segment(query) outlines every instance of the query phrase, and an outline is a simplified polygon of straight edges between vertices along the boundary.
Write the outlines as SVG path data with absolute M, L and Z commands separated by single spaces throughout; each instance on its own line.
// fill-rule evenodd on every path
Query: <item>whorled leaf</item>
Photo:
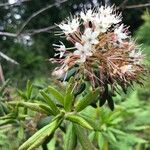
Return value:
M 52 110 L 51 109 L 51 108 L 44 104 L 39 103 L 41 104 L 36 103 L 26 102 L 18 102 L 12 101 L 14 102 L 9 102 L 10 105 L 17 106 L 25 107 L 34 111 L 40 112 L 50 115 L 54 115 Z
M 73 127 L 72 123 L 70 123 L 67 129 L 67 131 L 65 137 L 64 146 L 64 150 L 74 150 L 76 146 L 77 142 L 77 137 L 75 133 L 74 127 Z
M 85 132 L 83 128 L 82 128 L 78 125 L 74 124 L 74 126 L 75 132 L 78 138 L 83 150 L 97 150 L 93 144 L 92 144 L 88 138 L 88 137 Z
M 64 104 L 64 98 L 62 94 L 56 89 L 51 86 L 47 86 L 49 87 L 47 89 L 50 94 L 54 96 L 55 99 L 56 97 L 56 99 L 60 104 Z
M 49 95 L 43 91 L 40 91 L 41 94 L 46 102 L 50 107 L 53 112 L 53 114 L 57 115 L 60 111 L 59 110 L 56 105 L 51 99 Z
M 94 91 L 92 91 L 87 94 L 82 100 L 80 100 L 76 106 L 76 108 L 75 108 L 77 112 L 81 111 L 88 106 L 95 100 L 96 100 L 97 96 L 98 98 L 99 92 L 99 88 L 98 88 Z
M 36 148 L 44 142 L 44 140 L 52 134 L 53 134 L 54 131 L 58 128 L 62 121 L 62 118 L 58 117 L 60 118 L 58 118 L 49 124 L 44 127 L 38 131 L 32 136 L 24 143 L 19 147 L 19 150 L 32 150 Z
M 67 114 L 66 119 L 74 123 L 76 123 L 82 126 L 83 127 L 88 129 L 93 130 L 93 128 L 86 120 L 81 117 L 77 115 L 68 115 Z

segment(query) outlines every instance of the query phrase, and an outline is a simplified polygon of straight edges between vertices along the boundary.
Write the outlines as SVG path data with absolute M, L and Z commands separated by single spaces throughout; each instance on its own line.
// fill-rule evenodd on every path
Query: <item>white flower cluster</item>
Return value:
M 85 11 L 84 13 L 83 10 L 77 18 L 77 16 L 69 18 L 67 18 L 65 22 L 60 23 L 58 26 L 62 31 L 61 33 L 65 34 L 68 40 L 70 40 L 74 45 L 76 49 L 73 54 L 79 56 L 79 58 L 78 62 L 85 62 L 87 56 L 92 56 L 93 50 L 93 45 L 97 44 L 99 43 L 98 36 L 102 33 L 104 33 L 108 31 L 111 26 L 116 24 L 120 22 L 121 21 L 121 17 L 120 13 L 118 16 L 113 10 L 113 7 L 108 6 L 106 7 L 102 6 L 93 10 L 90 9 Z M 128 37 L 126 33 L 123 32 L 123 25 L 119 26 L 121 27 L 116 28 L 114 33 L 115 33 L 119 42 L 120 42 Z M 65 53 L 64 48 L 65 48 L 62 42 L 58 49 L 56 48 L 57 51 L 60 51 L 60 59 Z M 80 28 L 81 25 L 84 25 L 84 31 L 81 31 Z M 57 47 L 59 46 L 57 45 L 53 45 Z
M 57 54 L 54 56 L 60 55 L 57 59 L 62 65 L 60 69 L 63 69 L 63 71 L 57 70 L 56 71 L 61 73 L 63 72 L 67 72 L 69 68 L 74 67 L 72 66 L 76 64 L 81 65 L 87 64 L 85 66 L 89 65 L 91 62 L 95 64 L 95 61 L 99 61 L 99 66 L 96 68 L 105 68 L 105 64 L 109 70 L 109 74 L 111 72 L 120 76 L 123 76 L 127 72 L 131 74 L 138 68 L 138 66 L 134 67 L 135 62 L 140 60 L 142 55 L 140 51 L 135 49 L 133 41 L 130 38 L 128 34 L 128 28 L 124 26 L 121 22 L 122 18 L 121 14 L 116 13 L 113 5 L 112 7 L 108 6 L 102 6 L 96 8 L 83 11 L 77 16 L 72 16 L 61 23 L 57 25 L 61 30 L 59 35 L 65 35 L 67 41 L 71 42 L 73 46 L 68 48 L 60 41 L 61 45 L 54 44 Z M 106 63 L 101 63 L 102 60 Z M 124 58 L 124 62 L 122 61 Z

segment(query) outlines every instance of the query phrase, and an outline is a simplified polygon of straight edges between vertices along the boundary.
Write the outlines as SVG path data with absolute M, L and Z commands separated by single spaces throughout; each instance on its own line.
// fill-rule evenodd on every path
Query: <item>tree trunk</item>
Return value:
M 2 84 L 6 81 L 5 80 L 2 67 L 0 62 L 0 81 Z

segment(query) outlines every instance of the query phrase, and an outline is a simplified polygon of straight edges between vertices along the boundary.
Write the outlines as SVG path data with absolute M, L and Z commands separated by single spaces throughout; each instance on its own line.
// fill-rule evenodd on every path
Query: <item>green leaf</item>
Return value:
M 108 139 L 109 139 L 114 143 L 118 142 L 117 141 L 114 134 L 110 131 L 108 130 L 106 134 L 107 134 Z
M 56 100 L 62 104 L 64 104 L 64 99 L 63 95 L 54 88 L 50 86 L 49 85 L 47 90 L 51 93 L 49 94 L 53 95 L 56 99 Z
M 24 137 L 26 135 L 24 134 L 25 130 L 24 132 L 24 127 L 22 126 L 21 125 L 18 129 L 17 139 L 18 137 L 21 141 Z
M 110 122 L 120 117 L 122 112 L 120 110 L 116 110 L 114 111 L 110 114 L 109 119 Z
M 22 99 L 27 100 L 26 94 L 20 90 L 18 88 L 17 91 L 19 95 Z
M 26 90 L 26 95 L 27 99 L 30 99 L 31 97 L 33 87 L 32 86 L 31 82 L 29 80 L 27 81 Z
M 109 108 L 113 111 L 114 109 L 114 102 L 112 96 L 109 94 L 108 93 L 107 100 Z
M 25 150 L 29 149 L 27 150 L 32 150 L 36 148 L 44 142 L 44 140 L 52 134 L 53 134 L 54 131 L 58 128 L 62 121 L 62 120 L 63 119 L 59 118 L 55 120 L 38 131 L 32 136 L 24 143 L 19 147 L 19 150 Z
M 104 144 L 104 137 L 103 136 L 99 131 L 98 136 L 98 145 L 100 150 L 103 150 Z
M 0 126 L 3 126 L 9 124 L 16 123 L 16 120 L 12 119 L 8 119 L 4 120 L 0 120 Z
M 84 150 L 96 150 L 96 149 L 93 144 L 92 144 L 88 138 L 88 137 L 85 132 L 84 129 L 79 126 L 74 124 L 74 128 L 77 136 L 81 145 L 83 149 Z
M 64 107 L 66 111 L 71 111 L 73 100 L 74 102 L 74 95 L 71 93 L 67 93 L 64 99 Z
M 132 141 L 134 143 L 142 143 L 140 144 L 144 143 L 147 143 L 147 141 L 141 137 L 136 136 L 138 135 L 130 134 L 129 136 L 129 133 L 126 137 L 126 139 L 127 137 L 130 142 Z
M 85 83 L 81 83 L 79 86 L 79 88 L 78 86 L 76 90 L 75 88 L 74 95 L 75 97 L 83 92 L 86 88 L 86 84 Z
M 51 111 L 50 107 L 46 106 L 48 105 L 35 103 L 27 102 L 18 102 L 12 101 L 14 102 L 9 102 L 10 105 L 15 105 L 23 107 L 26 107 L 34 111 L 45 113 L 49 115 L 54 115 L 52 109 Z
M 67 129 L 67 133 L 66 131 L 64 146 L 64 150 L 74 150 L 76 146 L 77 142 L 77 138 L 75 133 L 74 128 L 72 124 L 73 123 L 69 124 L 68 128 Z
M 93 128 L 86 120 L 81 117 L 77 115 L 70 115 L 66 116 L 66 119 L 74 123 L 76 123 L 84 127 L 85 128 L 93 130 Z
M 74 76 L 77 71 L 78 68 L 76 67 L 74 67 L 70 69 L 67 73 L 68 74 L 64 76 L 58 79 L 61 81 L 67 81 L 73 76 Z
M 53 116 L 49 116 L 42 118 L 38 121 L 37 125 L 37 129 L 40 129 L 45 126 L 49 124 L 50 121 L 51 123 L 52 117 Z
M 95 120 L 89 116 L 88 116 L 85 114 L 80 114 L 80 118 L 81 117 L 87 121 L 94 129 L 95 130 L 99 130 L 99 125 L 97 125 Z
M 5 112 L 4 112 L 2 104 L 0 102 L 0 116 L 6 115 L 5 114 Z
M 126 133 L 118 129 L 112 128 L 114 127 L 109 127 L 109 130 L 116 134 L 125 136 L 126 134 Z
M 72 76 L 69 80 L 68 85 L 67 83 L 66 93 L 73 93 L 74 88 L 75 84 L 75 81 L 73 77 Z
M 76 111 L 78 112 L 81 111 L 89 105 L 92 103 L 90 102 L 92 102 L 98 97 L 99 93 L 99 88 L 94 91 L 92 91 L 88 94 L 81 100 L 79 102 L 76 107 Z
M 71 111 L 74 100 L 74 96 L 73 92 L 75 84 L 75 81 L 73 77 L 71 77 L 68 83 L 66 90 L 66 92 L 64 100 L 64 107 L 66 111 Z
M 14 114 L 13 116 L 13 113 L 10 113 L 6 115 L 0 117 L 0 120 L 9 119 L 13 118 Z
M 44 91 L 40 91 L 40 92 L 44 99 L 50 107 L 53 112 L 53 114 L 57 115 L 60 111 L 59 110 L 55 104 L 51 99 L 48 94 L 47 95 Z
M 0 109 L 2 106 L 2 109 L 6 115 L 7 114 L 9 113 L 9 110 L 6 104 L 7 103 L 1 102 L 0 105 L 1 105 Z

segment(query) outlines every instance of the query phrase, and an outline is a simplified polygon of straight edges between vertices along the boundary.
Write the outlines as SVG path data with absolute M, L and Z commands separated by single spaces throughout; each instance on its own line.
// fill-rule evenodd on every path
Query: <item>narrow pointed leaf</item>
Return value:
M 74 82 L 75 82 L 74 78 L 72 77 L 71 77 L 68 83 L 66 90 L 66 92 L 64 100 L 64 107 L 66 111 L 71 111 L 74 100 L 74 96 L 73 92 L 75 84 Z
M 93 144 L 92 144 L 88 138 L 88 137 L 84 131 L 84 129 L 79 126 L 74 124 L 74 128 L 77 136 L 81 145 L 83 149 L 84 150 L 96 150 L 96 149 Z
M 67 93 L 64 100 L 64 107 L 66 111 L 71 111 L 73 100 L 74 102 L 74 95 L 71 93 Z
M 108 86 L 109 85 L 105 84 L 105 91 L 101 94 L 100 99 L 100 107 L 104 105 L 107 99 L 108 93 Z
M 114 109 L 114 103 L 111 95 L 109 94 L 107 98 L 108 105 L 111 110 L 113 111 Z
M 10 105 L 15 105 L 25 107 L 30 109 L 34 111 L 45 113 L 50 115 L 54 115 L 52 110 L 51 110 L 49 106 L 48 108 L 48 106 L 44 104 L 40 104 L 28 102 L 16 102 L 12 101 L 14 102 L 9 102 Z
M 94 129 L 95 130 L 99 130 L 99 126 L 96 124 L 95 120 L 92 120 L 94 119 L 90 117 L 83 114 L 80 114 L 80 116 L 88 122 Z
M 112 142 L 117 144 L 117 141 L 115 136 L 111 131 L 107 131 L 108 140 L 109 138 Z
M 99 132 L 98 135 L 98 145 L 99 149 L 102 149 L 103 150 L 104 142 L 104 138 L 101 132 Z
M 66 75 L 58 79 L 61 81 L 67 81 L 73 76 L 74 76 L 77 71 L 77 67 L 74 67 L 68 71 Z
M 100 98 L 100 107 L 104 105 L 106 101 L 106 98 L 102 98 L 104 97 Z
M 75 90 L 74 95 L 75 97 L 83 92 L 86 88 L 86 84 L 85 83 L 81 83 L 77 89 Z
M 48 94 L 47 94 L 43 91 L 40 92 L 44 99 L 50 107 L 53 112 L 53 114 L 57 115 L 59 112 L 59 110 L 55 104 L 51 99 Z
M 5 114 L 5 113 L 3 109 L 1 102 L 0 105 L 0 116 L 6 115 Z
M 72 124 L 69 124 L 69 126 L 67 130 L 67 132 L 65 136 L 64 150 L 74 150 L 76 146 L 77 142 L 77 138 Z
M 99 89 L 96 89 L 93 93 L 92 91 L 88 94 L 81 100 L 79 102 L 76 107 L 76 111 L 78 112 L 81 111 L 88 106 L 98 97 L 99 93 Z
M 22 99 L 27 100 L 26 94 L 20 90 L 18 88 L 17 91 L 19 95 Z
M 66 93 L 72 93 L 75 85 L 75 81 L 73 77 L 72 76 L 69 80 L 68 85 L 67 83 Z
M 29 150 L 34 149 L 36 148 L 44 142 L 44 140 L 52 134 L 53 134 L 53 133 L 58 127 L 61 123 L 62 119 L 60 118 L 58 119 L 57 119 L 44 127 L 38 131 L 32 136 L 24 143 L 19 147 L 19 150 L 27 150 L 27 149 Z
M 5 120 L 0 120 L 0 126 L 5 126 L 3 125 L 11 124 L 16 122 L 16 120 L 12 119 L 7 119 Z
M 59 91 L 54 88 L 50 86 L 49 85 L 48 90 L 50 93 L 50 94 L 54 96 L 59 103 L 63 104 L 64 103 L 64 99 L 63 95 L 59 92 L 57 92 Z
M 1 102 L 1 104 L 0 104 L 2 108 L 2 109 L 6 115 L 7 114 L 9 113 L 9 110 L 6 104 L 7 103 Z
M 32 90 L 33 89 L 32 85 L 29 80 L 28 80 L 26 88 L 27 92 L 26 90 L 27 94 L 26 92 L 27 99 L 30 99 L 31 98 Z
M 74 123 L 76 123 L 80 125 L 85 128 L 93 130 L 93 128 L 86 120 L 79 116 L 75 115 L 69 115 L 65 118 L 68 120 Z

